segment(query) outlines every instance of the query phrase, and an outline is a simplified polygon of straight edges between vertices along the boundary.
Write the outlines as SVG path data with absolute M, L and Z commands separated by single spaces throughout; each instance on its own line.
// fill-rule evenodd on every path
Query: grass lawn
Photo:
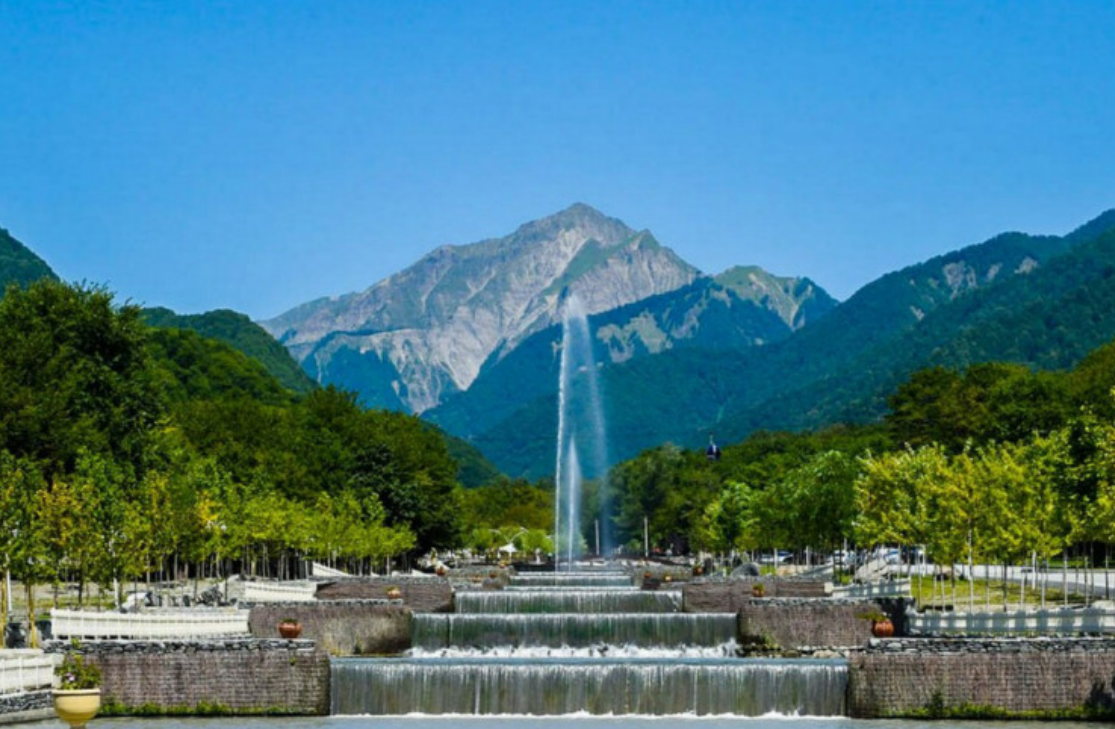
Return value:
M 947 609 L 953 605 L 960 610 L 967 610 L 970 602 L 971 588 L 974 587 L 975 610 L 985 610 L 988 604 L 988 592 L 990 596 L 990 606 L 992 610 L 1002 610 L 1004 583 L 1000 580 L 990 580 L 976 579 L 972 585 L 966 580 L 956 580 L 954 597 L 953 583 L 946 581 L 935 582 L 927 577 L 920 580 L 915 576 L 911 583 L 911 593 L 917 599 L 919 607 L 942 608 Z M 1060 576 L 1050 573 L 1045 592 L 1045 603 L 1048 608 L 1064 605 L 1064 594 L 1060 588 Z M 1023 597 L 1022 587 L 1019 583 L 1007 581 L 1006 586 L 1008 609 L 1016 610 L 1021 608 Z M 1031 585 L 1026 586 L 1024 597 L 1026 607 L 1040 607 L 1042 598 L 1040 578 L 1036 589 Z M 1069 593 L 1068 605 L 1082 605 L 1084 600 L 1082 595 Z

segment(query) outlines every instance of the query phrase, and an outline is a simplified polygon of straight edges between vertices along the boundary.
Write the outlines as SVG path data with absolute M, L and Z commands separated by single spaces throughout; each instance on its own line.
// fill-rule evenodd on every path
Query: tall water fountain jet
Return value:
M 569 294 L 564 301 L 559 383 L 558 422 L 555 479 L 555 569 L 560 569 L 562 560 L 569 569 L 581 552 L 582 535 L 580 517 L 583 480 L 582 463 L 587 463 L 597 478 L 605 477 L 607 469 L 607 454 L 604 418 L 591 335 L 583 306 L 575 294 Z M 602 489 L 601 512 L 597 517 L 597 524 L 603 527 L 603 533 L 597 533 L 598 546 L 603 553 L 612 546 Z

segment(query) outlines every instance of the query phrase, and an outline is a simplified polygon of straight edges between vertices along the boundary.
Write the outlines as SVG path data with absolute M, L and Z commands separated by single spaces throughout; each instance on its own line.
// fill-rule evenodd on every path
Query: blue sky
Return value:
M 63 2 L 0 0 L 0 224 L 47 259 L 64 278 L 105 283 L 122 298 L 190 313 L 227 306 L 263 319 L 312 298 L 366 288 L 438 246 L 504 235 L 520 224 L 582 200 L 655 236 L 710 274 L 736 264 L 758 264 L 778 274 L 809 275 L 840 299 L 882 273 L 1008 230 L 1062 233 L 1115 204 L 1115 4 L 1107 2 L 430 2 Z

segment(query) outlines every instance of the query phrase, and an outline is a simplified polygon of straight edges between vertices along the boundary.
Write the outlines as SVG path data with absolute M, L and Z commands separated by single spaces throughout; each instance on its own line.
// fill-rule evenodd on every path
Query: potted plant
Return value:
M 278 626 L 279 633 L 282 638 L 290 640 L 299 638 L 303 629 L 299 619 L 292 617 L 288 617 L 281 620 Z
M 893 637 L 895 629 L 892 621 L 889 616 L 879 610 L 875 609 L 857 615 L 859 618 L 870 621 L 872 634 L 878 638 L 884 638 Z
M 71 651 L 65 654 L 61 663 L 55 667 L 54 673 L 58 678 L 58 687 L 53 692 L 53 708 L 60 718 L 72 727 L 84 727 L 97 713 L 101 704 L 101 673 L 99 667 L 86 661 L 84 656 Z M 78 647 L 75 640 L 74 647 Z
M 402 598 L 402 592 L 400 588 L 396 586 L 389 586 L 386 591 L 386 595 L 389 600 L 398 600 Z

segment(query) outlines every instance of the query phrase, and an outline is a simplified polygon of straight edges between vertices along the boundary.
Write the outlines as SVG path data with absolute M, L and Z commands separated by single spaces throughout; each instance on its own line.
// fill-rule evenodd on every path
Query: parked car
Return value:
M 779 550 L 777 553 L 777 560 L 779 564 L 787 564 L 791 562 L 793 557 L 792 552 L 785 550 Z M 772 553 L 765 553 L 760 555 L 759 562 L 762 564 L 773 564 L 775 560 L 775 555 Z

